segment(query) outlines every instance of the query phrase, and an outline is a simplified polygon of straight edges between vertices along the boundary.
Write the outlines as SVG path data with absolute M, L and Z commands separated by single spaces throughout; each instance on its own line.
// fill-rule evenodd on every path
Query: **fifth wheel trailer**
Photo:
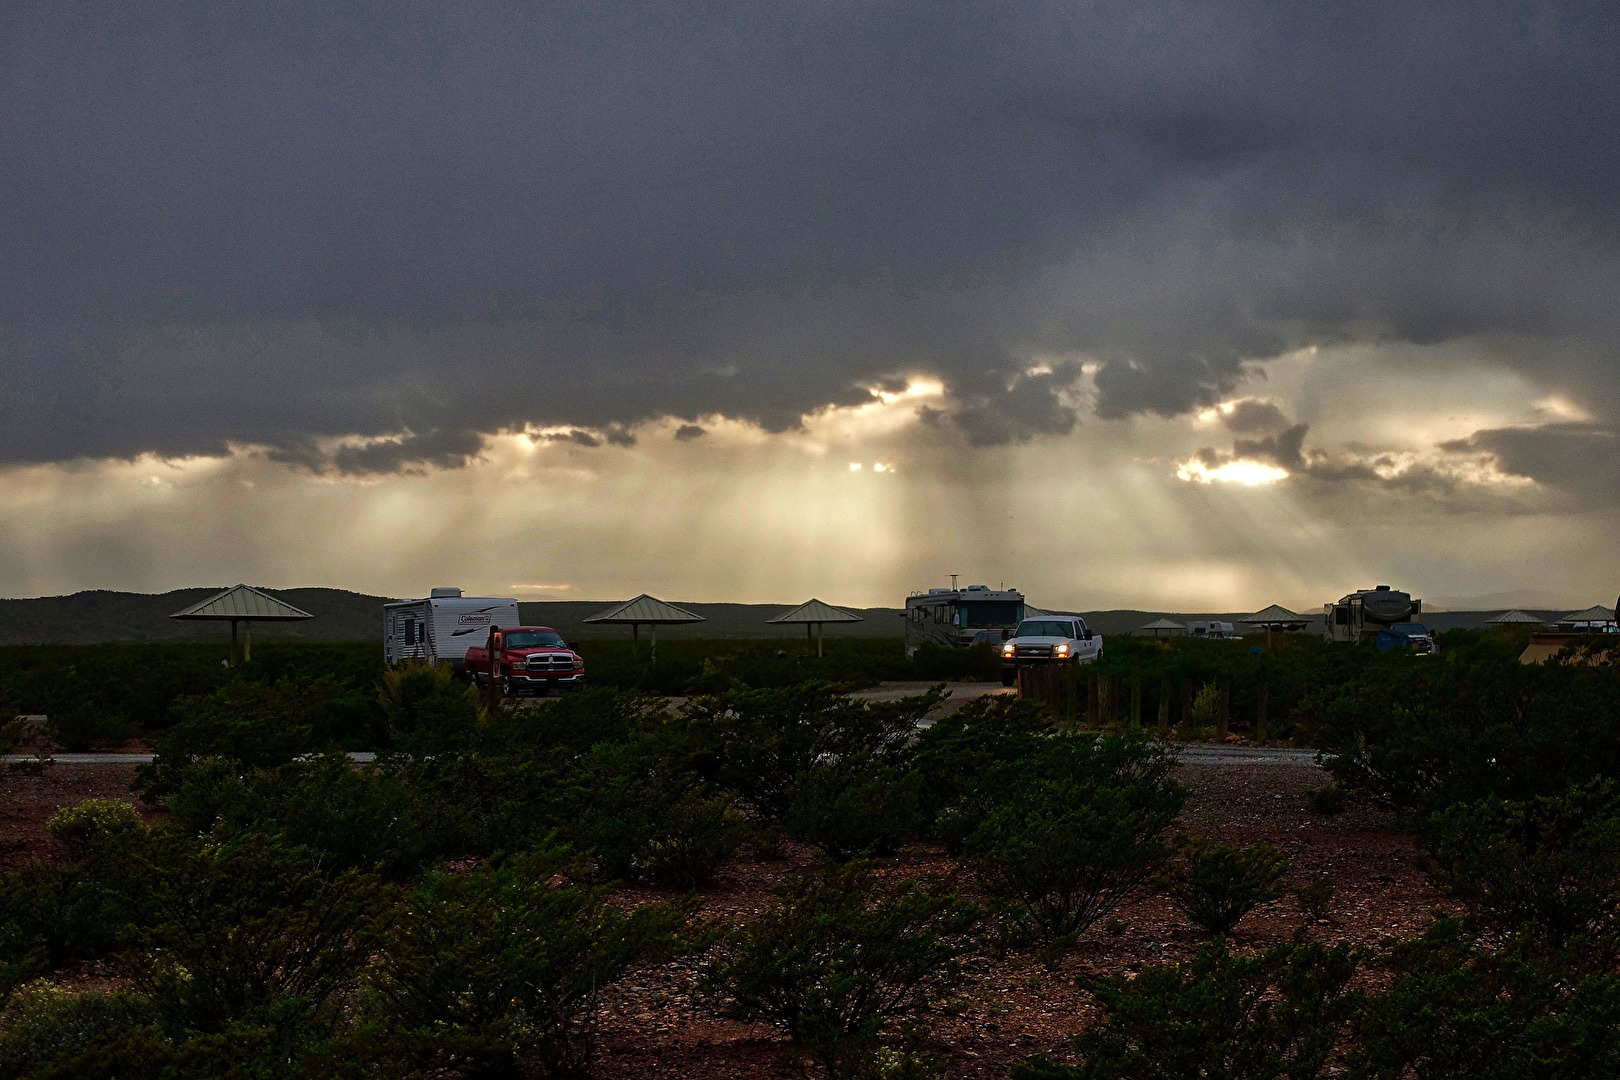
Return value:
M 460 588 L 435 587 L 428 598 L 394 601 L 384 605 L 385 660 L 390 664 L 416 659 L 431 664 L 448 662 L 459 675 L 463 671 L 467 648 L 486 641 L 490 626 L 505 629 L 522 625 L 516 598 L 464 597 Z
M 1412 624 L 1421 612 L 1421 600 L 1414 599 L 1408 593 L 1392 589 L 1387 585 L 1381 585 L 1369 590 L 1360 590 L 1347 595 L 1335 604 L 1326 604 L 1324 635 L 1329 642 L 1352 643 L 1376 639 L 1379 632 L 1397 625 Z

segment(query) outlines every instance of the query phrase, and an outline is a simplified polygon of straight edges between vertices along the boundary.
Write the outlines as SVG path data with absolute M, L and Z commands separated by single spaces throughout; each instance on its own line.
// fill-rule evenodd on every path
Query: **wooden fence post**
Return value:
M 1168 738 L 1171 705 L 1172 683 L 1166 679 L 1161 681 L 1158 709 L 1158 734 L 1160 738 Z
M 1218 702 L 1217 737 L 1221 739 L 1225 738 L 1229 732 L 1230 710 L 1230 681 L 1224 678 L 1219 682 Z
M 1141 725 L 1142 713 L 1142 681 L 1140 675 L 1135 675 L 1132 680 L 1131 693 L 1131 727 L 1140 729 Z
M 1263 737 L 1267 720 L 1268 694 L 1269 687 L 1264 683 L 1259 687 L 1256 717 L 1256 737 Z
M 1099 680 L 1095 675 L 1088 677 L 1087 686 L 1087 708 L 1086 721 L 1089 728 L 1097 725 L 1099 715 L 1100 697 Z
M 1191 683 L 1185 681 L 1181 687 L 1181 696 L 1179 722 L 1184 729 L 1191 726 L 1194 696 L 1194 689 Z

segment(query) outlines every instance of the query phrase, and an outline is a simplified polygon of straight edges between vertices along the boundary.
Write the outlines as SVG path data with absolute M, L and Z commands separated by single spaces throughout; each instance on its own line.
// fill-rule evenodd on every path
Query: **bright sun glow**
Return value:
M 1288 477 L 1288 471 L 1277 466 L 1261 462 L 1240 459 L 1226 462 L 1213 469 L 1195 457 L 1179 466 L 1176 474 L 1179 479 L 1207 484 L 1216 482 L 1255 486 L 1274 483 Z

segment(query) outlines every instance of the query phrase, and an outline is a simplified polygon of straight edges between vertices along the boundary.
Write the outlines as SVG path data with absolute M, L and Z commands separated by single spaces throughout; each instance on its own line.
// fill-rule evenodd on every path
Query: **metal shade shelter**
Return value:
M 244 633 L 241 661 L 249 661 L 251 657 L 251 623 L 256 622 L 289 622 L 310 619 L 313 615 L 246 585 L 240 584 L 171 615 L 170 619 L 190 621 L 229 621 L 231 626 L 231 666 L 238 664 L 238 624 L 243 625 Z
M 706 621 L 704 617 L 645 594 L 641 595 L 583 620 L 587 624 L 628 625 L 632 628 L 633 655 L 639 647 L 639 626 L 646 625 L 650 626 L 652 655 L 656 659 L 656 626 L 688 624 Z
M 1544 619 L 1521 610 L 1515 609 L 1501 613 L 1486 620 L 1486 625 L 1544 625 Z
M 1167 618 L 1162 618 L 1138 628 L 1136 633 L 1156 637 L 1169 637 L 1178 634 L 1185 634 L 1187 630 L 1186 625 L 1175 622 Z
M 1241 620 L 1243 624 L 1265 628 L 1269 647 L 1273 630 L 1294 631 L 1303 630 L 1307 622 L 1304 617 L 1279 605 L 1274 604 Z
M 1567 614 L 1556 621 L 1559 627 L 1570 627 L 1578 631 L 1583 629 L 1593 632 L 1601 632 L 1615 623 L 1615 612 L 1608 608 L 1598 605 L 1584 610 Z
M 823 655 L 821 626 L 826 623 L 843 623 L 864 621 L 861 617 L 845 610 L 828 605 L 818 599 L 813 598 L 805 603 L 777 617 L 767 620 L 767 624 L 805 624 L 808 646 L 813 630 L 817 657 Z

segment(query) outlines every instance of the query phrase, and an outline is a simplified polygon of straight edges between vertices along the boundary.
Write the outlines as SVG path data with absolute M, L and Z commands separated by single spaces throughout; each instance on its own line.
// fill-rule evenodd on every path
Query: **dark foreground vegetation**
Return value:
M 1231 944 L 1245 917 L 1283 894 L 1288 859 L 1270 847 L 1234 847 L 1175 833 L 1185 794 L 1153 733 L 1155 711 L 1134 728 L 1126 694 L 1099 680 L 1093 722 L 1031 702 L 981 698 L 918 731 L 944 690 L 888 704 L 850 700 L 826 680 L 752 686 L 733 676 L 671 710 L 665 698 L 610 687 L 492 711 L 445 672 L 413 666 L 380 673 L 364 650 L 267 651 L 254 668 L 223 675 L 181 653 L 150 652 L 150 702 L 170 694 L 161 719 L 129 708 L 159 756 L 136 779 L 141 797 L 167 813 L 149 825 L 126 804 L 97 800 L 60 812 L 48 825 L 63 854 L 0 879 L 0 1077 L 575 1077 L 590 1073 L 603 1002 L 641 969 L 676 961 L 692 972 L 686 992 L 709 1011 L 775 1027 L 807 1070 L 832 1077 L 932 1078 L 953 1066 L 929 1028 L 972 992 L 979 959 L 1010 956 L 1049 966 L 1107 927 L 1130 897 L 1161 889 L 1209 939 L 1193 960 L 1085 978 L 1095 1017 L 1075 1017 L 1072 1047 L 1049 1046 L 1012 1070 L 1022 1079 L 1163 1077 L 1574 1078 L 1620 1076 L 1620 667 L 1579 658 L 1523 667 L 1511 638 L 1448 634 L 1440 657 L 1418 658 L 1294 642 L 1273 652 L 1127 642 L 1092 673 L 1124 686 L 1198 683 L 1180 727 L 1195 728 L 1255 679 L 1285 724 L 1326 751 L 1336 782 L 1318 798 L 1322 814 L 1351 798 L 1385 805 L 1418 837 L 1426 872 L 1455 902 L 1422 936 L 1373 948 L 1337 943 L 1310 917 L 1294 941 L 1255 951 Z M 702 906 L 704 884 L 739 854 L 768 859 L 789 842 L 814 848 L 822 862 L 782 880 L 773 906 L 753 919 L 720 920 Z M 5 655 L 6 686 L 61 687 L 59 663 Z M 944 854 L 945 873 L 898 875 L 889 856 L 916 844 Z M 1326 911 L 1332 880 L 1295 886 L 1301 912 Z M 66 978 L 91 960 L 110 975 L 87 984 Z M 344 747 L 378 748 L 375 765 L 353 767 Z

